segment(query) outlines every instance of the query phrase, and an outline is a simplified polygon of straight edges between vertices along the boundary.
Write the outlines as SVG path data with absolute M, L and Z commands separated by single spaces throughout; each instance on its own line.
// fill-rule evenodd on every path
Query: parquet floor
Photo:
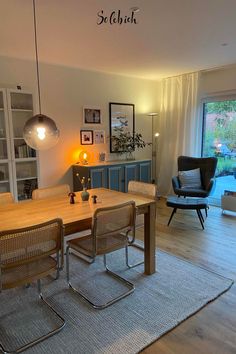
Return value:
M 196 212 L 187 210 L 178 210 L 168 228 L 166 225 L 172 209 L 166 207 L 165 200 L 158 200 L 157 205 L 156 240 L 157 246 L 161 249 L 172 253 L 236 281 L 236 218 L 235 214 L 222 215 L 220 208 L 210 207 L 208 217 L 205 222 L 205 230 L 202 230 Z M 230 290 L 190 318 L 185 321 L 177 327 L 144 350 L 142 354 L 236 354 L 236 285 L 233 285 Z M 136 234 L 141 235 L 141 230 Z

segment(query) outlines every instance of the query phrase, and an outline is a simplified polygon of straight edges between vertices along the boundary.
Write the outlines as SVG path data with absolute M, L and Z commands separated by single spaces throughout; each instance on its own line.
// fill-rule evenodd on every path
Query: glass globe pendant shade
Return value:
M 29 119 L 25 124 L 23 131 L 23 135 L 24 139 L 28 145 L 32 148 L 36 150 L 45 150 L 50 148 L 56 145 L 58 141 L 59 137 L 59 131 L 54 121 L 50 118 L 42 114 L 38 114 Z

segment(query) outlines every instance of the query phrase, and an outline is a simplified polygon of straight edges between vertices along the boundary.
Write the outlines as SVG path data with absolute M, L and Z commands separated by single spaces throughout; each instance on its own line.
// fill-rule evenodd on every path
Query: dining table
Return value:
M 156 202 L 152 199 L 140 195 L 121 192 L 103 188 L 89 189 L 90 197 L 88 201 L 82 201 L 81 196 L 81 192 L 75 192 L 75 203 L 70 205 L 70 197 L 66 195 L 59 195 L 39 200 L 28 200 L 19 202 L 0 205 L 0 231 L 18 229 L 42 223 L 55 218 L 61 218 L 65 229 L 64 233 L 65 237 L 76 232 L 87 230 L 91 227 L 92 216 L 97 208 L 114 206 L 132 200 L 135 202 L 137 214 L 144 214 L 144 273 L 151 276 L 155 271 L 155 258 L 156 254 L 155 249 L 155 228 Z M 93 196 L 97 196 L 97 198 L 90 198 Z M 92 202 L 96 199 L 96 203 Z

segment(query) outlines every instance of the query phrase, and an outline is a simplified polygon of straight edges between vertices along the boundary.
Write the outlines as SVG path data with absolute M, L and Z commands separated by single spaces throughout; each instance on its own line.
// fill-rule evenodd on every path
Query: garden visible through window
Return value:
M 203 157 L 216 156 L 218 159 L 215 188 L 210 198 L 210 203 L 217 205 L 219 205 L 222 193 L 223 195 L 225 190 L 229 190 L 236 191 L 236 99 L 234 100 L 221 100 L 204 103 L 203 130 L 203 136 L 202 155 Z

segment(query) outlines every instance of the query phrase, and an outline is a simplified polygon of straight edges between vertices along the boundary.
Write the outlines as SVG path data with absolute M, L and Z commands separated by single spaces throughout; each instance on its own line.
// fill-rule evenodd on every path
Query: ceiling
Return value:
M 39 60 L 44 62 L 66 66 L 151 79 L 158 79 L 183 73 L 222 66 L 236 63 L 236 0 L 36 0 Z M 34 49 L 32 0 L 0 0 L 1 19 L 0 24 L 0 55 L 25 59 L 34 59 L 35 54 Z M 104 14 L 109 17 L 112 11 L 119 10 L 123 16 L 131 14 L 131 6 L 138 6 L 141 10 L 134 15 L 138 24 L 97 24 L 98 18 L 97 13 L 102 10 Z

